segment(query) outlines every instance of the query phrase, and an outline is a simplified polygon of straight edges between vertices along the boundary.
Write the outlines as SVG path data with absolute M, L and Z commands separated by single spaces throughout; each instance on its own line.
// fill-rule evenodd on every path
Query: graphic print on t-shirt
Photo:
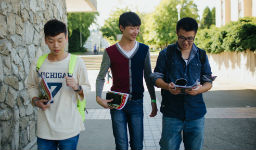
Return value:
M 48 86 L 50 89 L 52 93 L 53 98 L 58 92 L 61 88 L 62 87 L 62 83 L 55 82 L 51 82 L 49 83 L 48 81 Z
M 55 97 L 55 95 L 59 92 L 62 87 L 63 79 L 67 74 L 68 73 L 58 72 L 41 72 L 41 75 L 44 75 L 47 81 L 47 85 L 48 85 L 52 93 L 52 96 Z M 56 81 L 54 82 L 50 82 L 52 81 Z M 61 81 L 60 82 L 56 82 L 57 81 Z

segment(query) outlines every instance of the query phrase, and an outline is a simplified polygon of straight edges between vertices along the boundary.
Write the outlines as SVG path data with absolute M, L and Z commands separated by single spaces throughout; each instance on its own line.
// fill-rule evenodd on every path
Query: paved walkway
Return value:
M 207 150 L 220 149 L 218 150 L 227 149 L 238 150 L 243 149 L 252 150 L 256 150 L 256 133 L 255 129 L 256 123 L 256 87 L 249 87 L 251 90 L 244 90 L 248 87 L 243 86 L 243 89 L 234 88 L 232 92 L 232 87 L 238 87 L 228 84 L 230 91 L 223 91 L 223 89 L 228 90 L 223 86 L 227 85 L 217 81 L 216 79 L 216 86 L 210 91 L 205 96 L 207 108 L 206 123 L 206 137 L 204 147 Z M 99 70 L 90 70 L 88 71 L 92 92 L 90 92 L 87 98 L 87 107 L 89 112 L 86 116 L 86 131 L 81 133 L 78 148 L 80 150 L 111 150 L 115 149 L 114 139 L 112 133 L 111 120 L 109 110 L 101 108 L 95 101 L 95 80 Z M 150 98 L 148 92 L 145 92 L 144 103 L 144 150 L 156 150 L 160 149 L 158 144 L 160 139 L 162 122 L 161 121 L 162 115 L 159 111 L 157 117 L 151 118 L 148 116 L 151 111 Z M 156 89 L 157 93 L 157 104 L 159 109 L 161 98 L 160 93 L 160 89 Z M 112 83 L 104 85 L 104 91 L 108 91 Z M 226 135 L 226 137 L 221 137 L 222 133 Z M 180 149 L 184 149 L 183 144 Z M 234 124 L 233 123 L 238 121 L 238 123 Z M 245 129 L 240 127 L 247 127 Z M 243 96 L 244 93 L 247 96 Z
M 152 118 L 148 116 L 151 112 L 151 103 L 150 105 L 149 101 L 144 101 L 144 143 L 144 149 L 149 150 L 153 150 L 160 149 L 158 145 L 159 145 L 158 143 L 160 138 L 161 130 L 161 116 L 163 116 L 159 113 L 156 117 Z M 88 112 L 89 112 L 87 116 L 86 117 L 88 122 L 91 120 L 109 120 L 111 119 L 109 110 L 107 109 L 89 109 Z M 147 94 L 145 97 L 145 99 L 149 99 L 149 95 Z M 111 135 L 102 135 L 105 136 L 113 136 Z M 95 144 L 95 149 L 97 149 L 97 147 Z M 158 102 L 158 106 L 160 105 Z M 114 149 L 114 144 L 113 147 Z

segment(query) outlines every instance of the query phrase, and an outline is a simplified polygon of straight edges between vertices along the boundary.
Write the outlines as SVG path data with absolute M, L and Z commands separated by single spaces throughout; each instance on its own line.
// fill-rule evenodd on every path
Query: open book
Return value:
M 41 80 L 39 84 L 39 89 L 40 93 L 39 97 L 42 99 L 45 99 L 50 100 L 46 103 L 52 103 L 53 101 L 53 97 L 50 89 L 48 85 L 44 76 L 45 75 L 41 75 Z
M 193 84 L 189 86 L 185 85 L 183 85 L 175 84 L 175 88 L 182 88 L 187 89 L 191 89 L 196 86 L 200 84 L 200 81 L 199 83 L 197 79 L 196 82 Z
M 175 88 L 189 89 L 193 89 L 191 88 L 198 86 L 196 85 L 200 85 L 200 83 L 198 79 L 193 84 L 189 86 L 187 86 L 187 80 L 183 78 L 179 78 L 181 79 L 177 79 L 175 83 Z M 217 76 L 209 76 L 203 75 L 202 77 L 204 81 L 209 82 L 211 82 L 215 80 Z
M 108 93 L 107 91 L 106 98 L 108 100 L 112 99 L 114 100 L 108 103 L 109 106 L 118 110 L 120 110 L 126 105 L 129 95 L 130 94 L 118 92 L 113 91 L 109 91 Z

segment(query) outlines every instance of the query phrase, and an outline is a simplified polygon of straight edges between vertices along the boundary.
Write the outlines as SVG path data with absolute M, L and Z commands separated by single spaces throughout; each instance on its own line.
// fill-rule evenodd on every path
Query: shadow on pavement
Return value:
M 203 149 L 206 150 L 256 150 L 256 118 L 207 118 L 205 122 L 205 137 Z M 103 119 L 92 120 L 86 120 L 86 130 L 80 136 L 78 148 L 80 150 L 86 149 L 91 150 L 110 150 L 115 149 L 114 139 L 112 133 L 111 120 Z M 250 90 L 228 90 L 210 91 L 204 94 L 204 98 L 207 108 L 230 108 L 241 107 L 243 108 L 256 107 L 256 90 Z M 87 108 L 90 109 L 104 109 L 98 105 L 95 100 L 95 92 L 90 92 L 87 99 Z M 156 91 L 157 99 L 161 102 L 161 95 L 160 91 Z M 103 98 L 105 94 L 104 92 Z
M 203 148 L 205 150 L 256 150 L 256 129 L 255 131 L 256 123 L 256 118 L 207 118 L 205 122 L 205 140 Z M 256 107 L 256 90 L 248 89 L 243 90 L 229 90 L 209 91 L 204 94 L 204 98 L 207 108 L 221 108 L 244 107 Z M 161 93 L 157 91 L 157 99 L 161 101 Z

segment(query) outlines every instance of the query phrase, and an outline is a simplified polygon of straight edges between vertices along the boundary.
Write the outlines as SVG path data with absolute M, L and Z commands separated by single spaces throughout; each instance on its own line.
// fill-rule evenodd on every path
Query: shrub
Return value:
M 196 37 L 195 42 L 198 47 L 203 49 L 207 51 L 207 52 L 211 52 L 211 48 L 212 42 L 211 37 L 212 37 L 214 33 L 213 30 L 207 29 L 202 29 L 204 30 L 200 30 L 200 32 L 198 32 Z
M 213 26 L 209 29 L 207 29 L 199 30 L 197 36 L 195 43 L 201 48 L 205 49 L 207 52 L 214 53 L 219 53 L 225 51 L 244 51 L 248 49 L 252 51 L 256 51 L 256 18 L 252 18 L 247 17 L 249 18 L 243 18 L 238 21 L 234 22 L 232 22 L 229 24 L 220 28 L 213 27 Z

